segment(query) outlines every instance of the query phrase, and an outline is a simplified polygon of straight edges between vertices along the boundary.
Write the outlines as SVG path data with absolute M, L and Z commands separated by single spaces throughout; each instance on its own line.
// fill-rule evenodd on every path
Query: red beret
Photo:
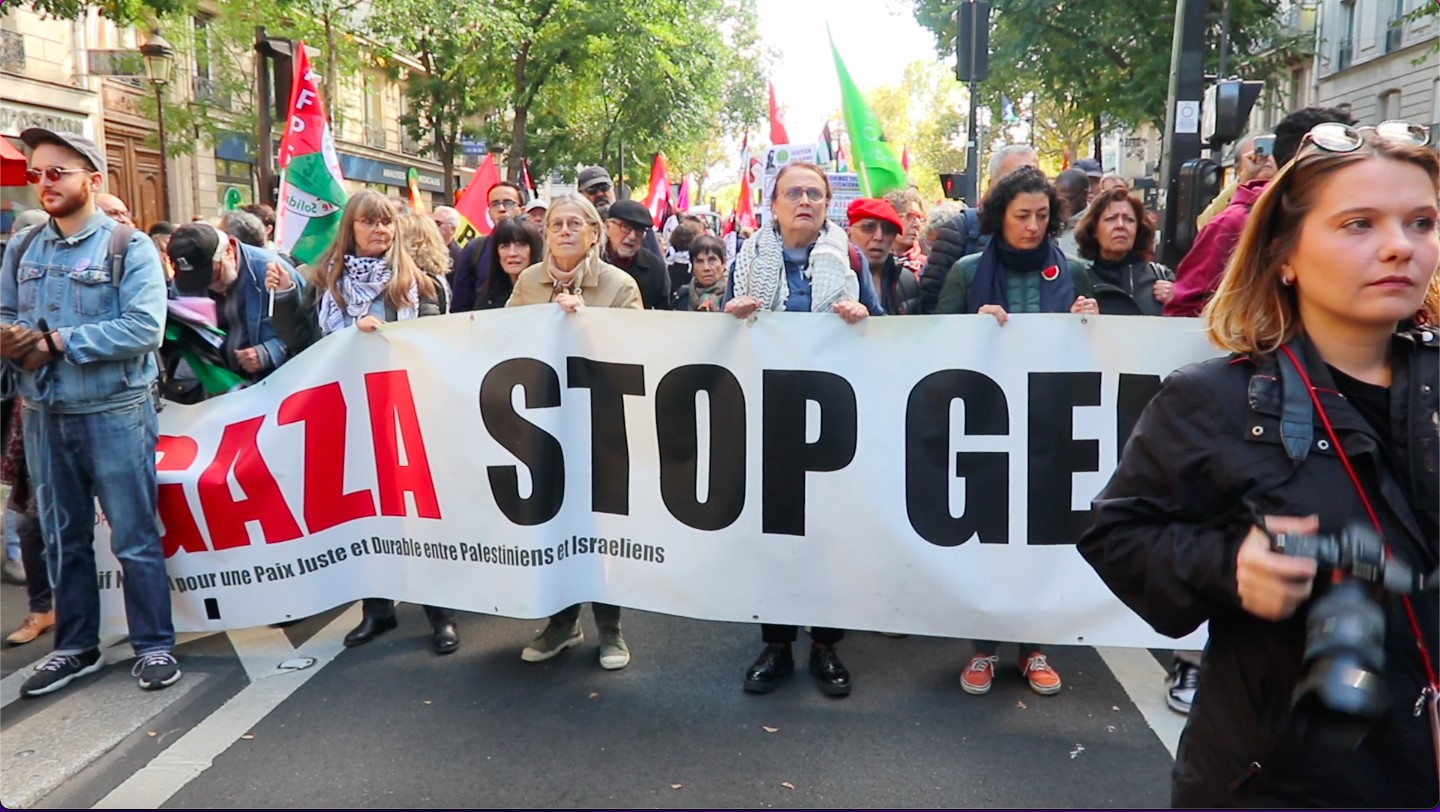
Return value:
M 904 225 L 892 204 L 886 199 L 862 198 L 851 202 L 847 210 L 847 217 L 851 225 L 866 219 L 874 219 L 893 225 L 898 233 L 904 233 Z

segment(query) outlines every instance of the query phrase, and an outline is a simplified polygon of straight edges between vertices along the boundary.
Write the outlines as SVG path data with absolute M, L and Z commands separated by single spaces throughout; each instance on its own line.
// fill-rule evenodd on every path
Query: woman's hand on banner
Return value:
M 362 332 L 370 333 L 378 330 L 382 323 L 380 319 L 372 315 L 367 314 L 356 321 L 355 326 Z
M 565 313 L 570 314 L 576 313 L 584 306 L 584 302 L 579 296 L 569 293 L 562 292 L 556 296 L 555 303 L 559 305 Z
M 843 301 L 832 304 L 832 311 L 840 315 L 843 320 L 848 324 L 855 324 L 868 317 L 869 313 L 867 308 L 862 304 L 857 301 Z
M 760 309 L 760 302 L 752 296 L 737 296 L 725 304 L 724 311 L 742 320 L 749 318 Z
M 1000 305 L 987 304 L 980 307 L 977 314 L 988 314 L 994 316 L 997 321 L 1001 326 L 1005 325 L 1008 319 L 1008 312 Z
M 1074 314 L 1095 315 L 1099 314 L 1098 303 L 1096 299 L 1079 296 L 1072 305 L 1070 312 Z

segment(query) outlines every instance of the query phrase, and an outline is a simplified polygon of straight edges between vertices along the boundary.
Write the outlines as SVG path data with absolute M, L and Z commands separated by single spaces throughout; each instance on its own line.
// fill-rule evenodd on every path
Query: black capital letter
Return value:
M 518 358 L 504 361 L 490 370 L 482 381 L 479 400 L 483 422 L 491 436 L 529 468 L 533 487 L 529 498 L 519 496 L 517 467 L 513 466 L 487 466 L 487 473 L 496 504 L 511 522 L 525 526 L 543 524 L 556 516 L 562 506 L 564 491 L 564 462 L 562 449 L 556 438 L 521 417 L 513 408 L 512 393 L 516 385 L 524 388 L 526 409 L 558 407 L 561 402 L 559 381 L 555 370 L 537 359 Z
M 853 389 L 843 377 L 827 372 L 784 370 L 767 370 L 763 372 L 762 532 L 769 534 L 805 535 L 806 473 L 837 471 L 849 464 L 856 450 L 858 425 L 857 405 Z M 806 443 L 806 403 L 815 401 L 820 407 L 820 432 L 816 443 Z
M 1145 408 L 1162 386 L 1162 377 L 1154 375 L 1134 374 L 1120 374 L 1119 379 L 1117 406 L 1117 433 L 1116 456 L 1117 462 L 1121 457 L 1128 440 Z
M 592 454 L 592 511 L 628 516 L 629 479 L 630 463 L 623 396 L 628 395 L 641 396 L 645 394 L 643 365 L 601 362 L 581 357 L 568 357 L 567 362 L 567 387 L 590 389 Z
M 1008 407 L 1003 389 L 991 378 L 971 370 L 942 370 L 925 377 L 911 391 L 906 410 L 906 501 L 909 520 L 916 532 L 932 544 L 946 547 L 960 545 L 976 534 L 982 543 L 1005 543 L 1009 517 L 1008 455 L 1002 452 L 963 452 L 955 454 L 955 476 L 965 479 L 964 514 L 953 518 L 949 508 L 949 420 L 951 403 L 957 399 L 964 401 L 964 429 L 966 435 L 1004 436 L 1008 434 Z
M 656 390 L 656 419 L 662 500 L 675 519 L 693 528 L 710 531 L 728 527 L 737 519 L 745 506 L 746 432 L 744 395 L 738 380 L 725 367 L 699 364 L 676 368 L 662 378 Z M 709 497 L 704 501 L 697 501 L 698 463 L 698 421 L 696 409 L 696 393 L 706 391 L 709 407 Z
M 1029 379 L 1028 544 L 1074 544 L 1089 525 L 1089 509 L 1077 511 L 1071 509 L 1074 472 L 1099 471 L 1099 440 L 1073 440 L 1073 409 L 1078 406 L 1095 406 L 1100 404 L 1101 374 L 1097 372 L 1072 372 L 1068 373 L 1031 373 Z

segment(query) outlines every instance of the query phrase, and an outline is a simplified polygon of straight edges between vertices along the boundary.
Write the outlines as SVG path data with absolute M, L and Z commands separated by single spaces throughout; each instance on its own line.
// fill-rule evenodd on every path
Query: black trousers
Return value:
M 29 612 L 38 614 L 50 612 L 53 607 L 53 596 L 45 556 L 45 545 L 37 514 L 29 512 L 20 512 L 17 524 L 17 532 L 20 540 L 22 561 L 26 576 L 26 587 L 29 604 Z
M 597 627 L 603 630 L 607 628 L 620 628 L 621 607 L 597 602 L 591 605 Z M 575 604 L 551 616 L 550 621 L 556 625 L 565 626 L 573 626 L 579 619 L 583 604 Z
M 795 642 L 798 636 L 798 627 L 793 625 L 773 624 L 762 624 L 762 640 L 767 644 L 787 644 Z M 826 627 L 811 627 L 810 636 L 813 642 L 824 645 L 833 645 L 843 639 L 844 631 Z
M 395 613 L 395 602 L 389 599 L 377 598 L 367 598 L 362 600 L 363 616 L 367 618 L 380 618 L 393 617 Z M 456 623 L 456 614 L 454 610 L 424 605 L 423 608 L 433 629 L 438 629 L 444 625 Z

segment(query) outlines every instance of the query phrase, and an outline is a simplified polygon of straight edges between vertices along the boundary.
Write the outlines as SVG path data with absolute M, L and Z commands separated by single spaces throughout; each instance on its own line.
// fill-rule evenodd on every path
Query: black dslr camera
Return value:
M 1376 595 L 1377 587 L 1400 595 L 1435 588 L 1436 573 L 1421 577 L 1401 560 L 1387 557 L 1383 539 L 1371 526 L 1357 522 L 1349 524 L 1339 534 L 1271 534 L 1273 551 L 1316 560 L 1321 571 L 1329 570 L 1341 576 L 1310 608 L 1306 623 L 1305 672 L 1293 695 L 1293 707 L 1308 733 L 1326 738 L 1336 745 L 1352 747 L 1358 744 L 1372 724 L 1384 718 L 1391 704 L 1384 678 L 1385 613 Z

